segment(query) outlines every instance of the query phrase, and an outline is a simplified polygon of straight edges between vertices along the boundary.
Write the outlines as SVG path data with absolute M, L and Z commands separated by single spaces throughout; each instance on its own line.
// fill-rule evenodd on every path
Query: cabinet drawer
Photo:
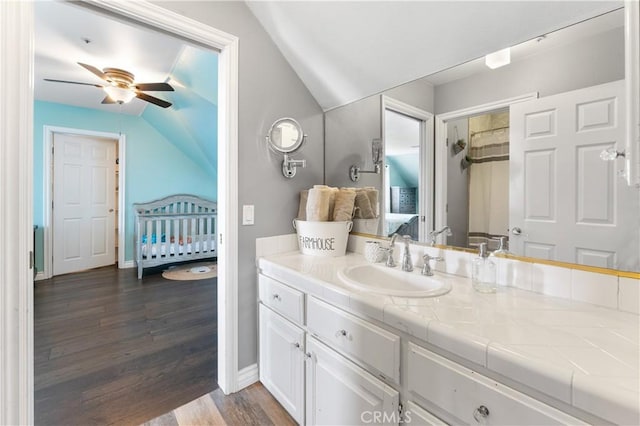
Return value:
M 381 377 L 399 383 L 400 367 L 399 363 L 400 353 L 400 338 L 396 335 L 312 297 L 308 297 L 307 310 L 307 326 L 309 331 L 337 349 L 351 356 L 355 362 L 376 369 Z
M 304 294 L 301 292 L 261 274 L 259 276 L 259 294 L 261 302 L 299 325 L 304 325 Z
M 482 423 L 492 425 L 519 425 L 586 424 L 579 420 L 543 403 L 444 358 L 409 342 L 407 385 L 410 392 L 427 402 L 426 406 L 432 404 L 456 417 L 449 422 L 471 424 Z

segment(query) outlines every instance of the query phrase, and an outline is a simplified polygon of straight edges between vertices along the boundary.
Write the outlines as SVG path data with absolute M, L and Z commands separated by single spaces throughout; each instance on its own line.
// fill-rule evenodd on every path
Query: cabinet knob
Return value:
M 293 347 L 297 349 L 301 349 L 301 346 L 299 342 L 295 342 L 294 344 L 293 342 Z
M 352 340 L 350 333 L 343 329 L 339 330 L 338 330 L 335 335 L 337 338 L 344 337 L 348 339 L 346 340 Z
M 488 408 L 486 406 L 482 405 L 481 405 L 474 411 L 473 416 L 477 423 L 482 424 L 486 424 L 487 419 L 490 413 Z
M 305 353 L 305 357 L 308 359 L 311 359 L 312 358 L 312 354 L 310 352 L 306 352 L 308 353 Z
M 277 294 L 275 294 L 271 297 L 275 300 L 280 301 L 282 300 L 280 296 Z

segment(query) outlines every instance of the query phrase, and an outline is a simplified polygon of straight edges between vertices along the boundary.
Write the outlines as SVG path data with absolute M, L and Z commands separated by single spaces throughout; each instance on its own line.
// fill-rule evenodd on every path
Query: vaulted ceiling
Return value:
M 622 1 L 246 1 L 248 7 L 265 29 L 323 109 L 327 110 L 484 55 L 622 6 Z M 99 79 L 76 64 L 79 60 L 102 68 L 110 65 L 133 71 L 138 81 L 167 81 L 185 43 L 163 34 L 91 13 L 80 7 L 60 2 L 36 2 L 36 69 L 35 90 L 37 98 L 71 105 L 113 109 L 113 105 L 99 105 L 105 95 L 98 88 L 42 82 L 44 78 L 100 83 Z M 122 112 L 139 115 L 146 106 L 143 101 L 135 100 L 122 107 Z M 172 94 L 153 93 L 159 97 Z
M 555 1 L 247 1 L 248 6 L 269 34 L 323 109 L 328 110 L 453 66 L 614 9 L 624 5 L 621 1 Z

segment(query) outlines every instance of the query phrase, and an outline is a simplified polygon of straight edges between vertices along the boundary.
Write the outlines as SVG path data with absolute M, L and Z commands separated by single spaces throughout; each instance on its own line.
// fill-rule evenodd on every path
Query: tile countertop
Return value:
M 499 286 L 496 294 L 482 294 L 474 291 L 468 278 L 436 272 L 435 277 L 450 280 L 453 289 L 447 295 L 433 298 L 410 298 L 375 295 L 350 288 L 338 278 L 337 271 L 348 266 L 366 263 L 362 254 L 349 253 L 344 257 L 327 258 L 302 255 L 298 251 L 259 258 L 258 265 L 261 271 L 272 278 L 294 283 L 303 291 L 349 310 L 357 315 L 373 318 L 552 397 L 609 421 L 620 424 L 640 424 L 640 353 L 639 316 L 580 302 L 557 298 L 515 288 Z

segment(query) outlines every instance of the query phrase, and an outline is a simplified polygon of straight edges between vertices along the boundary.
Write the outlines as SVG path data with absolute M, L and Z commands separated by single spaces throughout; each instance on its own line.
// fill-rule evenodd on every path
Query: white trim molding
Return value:
M 436 185 L 435 204 L 435 229 L 442 229 L 446 224 L 447 220 L 446 204 L 447 206 L 447 162 L 448 158 L 447 135 L 447 129 L 446 122 L 462 118 L 485 113 L 503 108 L 507 108 L 511 105 L 539 98 L 539 92 L 533 92 L 518 96 L 495 101 L 471 107 L 435 115 L 435 181 Z
M 258 365 L 259 364 L 255 363 L 244 368 L 238 371 L 238 386 L 240 390 L 251 385 L 259 381 L 259 370 Z
M 237 37 L 145 1 L 115 0 L 84 0 L 89 4 L 133 21 L 142 23 L 169 33 L 191 40 L 220 51 L 218 73 L 219 92 L 218 97 L 218 215 L 219 242 L 218 279 L 220 284 L 218 292 L 218 385 L 225 394 L 235 392 L 240 389 L 238 382 L 238 308 L 237 304 L 238 272 L 238 68 L 239 42 Z
M 45 125 L 43 129 L 44 144 L 43 179 L 43 208 L 44 212 L 43 225 L 43 258 L 44 262 L 42 271 L 46 279 L 53 277 L 53 240 L 52 236 L 53 216 L 52 205 L 53 183 L 53 149 L 54 133 L 67 134 L 106 138 L 118 142 L 119 173 L 118 178 L 118 216 L 117 220 L 118 226 L 118 257 L 117 261 L 119 266 L 125 263 L 125 229 L 126 207 L 125 203 L 126 179 L 126 136 L 122 134 Z
M 0 94 L 0 188 L 0 424 L 33 424 L 34 419 L 33 412 L 33 273 L 32 268 L 33 236 L 33 81 L 34 31 L 33 2 L 0 1 Z
M 420 194 L 419 201 L 419 241 L 426 241 L 427 233 L 431 231 L 434 223 L 433 218 L 434 195 L 432 191 L 427 197 L 422 195 L 429 192 L 424 188 L 433 188 L 433 182 L 434 176 L 432 164 L 434 163 L 433 149 L 434 145 L 434 115 L 431 113 L 385 95 L 381 95 L 382 100 L 381 105 L 381 125 L 383 138 L 386 137 L 385 111 L 390 110 L 413 118 L 420 121 L 419 174 L 419 190 Z M 386 199 L 389 195 L 385 191 L 387 183 L 387 176 L 385 172 L 382 177 L 383 181 L 382 188 L 382 199 L 386 204 Z M 384 209 L 381 207 L 381 215 L 384 222 Z M 384 160 L 382 164 L 386 164 L 386 151 Z M 382 145 L 386 147 L 386 140 Z
M 625 1 L 625 60 L 626 108 L 627 130 L 625 151 L 626 177 L 628 185 L 640 187 L 640 2 L 636 1 Z

